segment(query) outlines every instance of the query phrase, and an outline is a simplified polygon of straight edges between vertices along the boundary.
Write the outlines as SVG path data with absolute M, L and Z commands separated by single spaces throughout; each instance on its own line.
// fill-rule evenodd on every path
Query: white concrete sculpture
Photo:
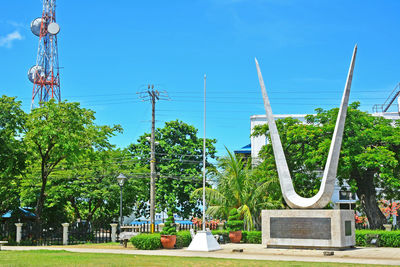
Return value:
M 322 209 L 328 204 L 331 199 L 335 183 L 340 152 L 345 122 L 352 79 L 357 49 L 357 45 L 355 45 L 349 69 L 341 104 L 338 115 L 335 128 L 332 139 L 328 156 L 319 191 L 316 195 L 310 198 L 305 198 L 300 196 L 295 192 L 290 174 L 277 128 L 275 122 L 263 79 L 257 59 L 255 59 L 259 80 L 263 96 L 265 110 L 269 127 L 269 131 L 273 148 L 280 184 L 283 196 L 286 202 L 291 208 L 304 209 Z

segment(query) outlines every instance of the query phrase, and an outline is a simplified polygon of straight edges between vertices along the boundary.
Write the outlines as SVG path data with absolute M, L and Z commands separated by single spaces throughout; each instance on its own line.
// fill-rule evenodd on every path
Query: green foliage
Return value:
M 388 199 L 400 199 L 400 122 L 393 123 L 393 121 L 371 115 L 358 109 L 360 103 L 356 102 L 349 105 L 347 115 L 337 175 L 340 185 L 347 184 L 351 187 L 351 191 L 356 193 L 364 211 L 372 228 L 380 229 L 386 220 L 379 209 L 377 201 L 384 197 Z M 339 109 L 335 108 L 330 110 L 316 109 L 316 115 L 310 115 L 306 117 L 306 124 L 291 118 L 277 120 L 277 125 L 295 189 L 302 197 L 312 197 L 319 189 L 321 178 L 320 171 L 324 169 Z M 263 160 L 261 167 L 268 176 L 277 180 L 277 176 L 275 162 L 271 144 L 269 143 L 260 151 L 260 156 Z M 268 135 L 268 125 L 256 126 L 253 135 Z M 375 191 L 376 187 L 382 190 Z
M 262 240 L 262 238 L 261 231 L 242 231 L 242 240 L 244 243 L 255 244 L 261 244 Z
M 15 210 L 19 205 L 19 198 L 20 179 L 15 176 L 22 174 L 25 168 L 26 151 L 21 134 L 27 116 L 21 108 L 21 101 L 16 101 L 14 97 L 8 97 L 4 95 L 0 98 L 0 215 L 9 210 Z
M 175 247 L 178 248 L 188 247 L 190 244 L 192 240 L 191 236 L 190 231 L 181 231 L 177 232 L 177 237 Z
M 229 237 L 229 231 L 227 230 L 211 230 L 212 234 L 215 235 L 220 235 L 220 236 L 222 235 L 224 240 L 226 241 L 224 242 L 228 242 L 230 240 Z
M 214 175 L 217 182 L 217 188 L 206 188 L 206 195 L 208 206 L 206 214 L 213 218 L 227 219 L 229 210 L 236 207 L 242 215 L 244 220 L 245 228 L 249 230 L 254 228 L 254 225 L 259 226 L 261 220 L 260 215 L 262 209 L 268 208 L 273 209 L 281 206 L 281 201 L 276 201 L 270 197 L 270 189 L 273 184 L 271 181 L 261 180 L 259 173 L 252 171 L 250 162 L 244 162 L 242 158 L 238 158 L 227 149 L 228 156 L 219 160 L 218 167 Z M 201 200 L 203 188 L 197 188 L 191 196 Z
M 242 239 L 243 243 L 256 244 L 261 244 L 262 237 L 261 236 L 261 231 L 242 231 Z M 215 235 L 222 235 L 225 241 L 229 241 L 229 230 L 212 230 L 212 234 Z
M 370 244 L 372 239 L 377 237 L 377 242 L 379 247 L 400 247 L 400 230 L 393 231 L 375 230 L 356 230 L 356 245 L 359 246 L 374 246 Z
M 56 174 L 57 166 L 61 165 L 66 166 L 72 166 L 76 163 L 86 159 L 90 152 L 110 149 L 113 147 L 109 142 L 109 138 L 122 130 L 120 126 L 98 126 L 94 124 L 94 112 L 80 107 L 78 103 L 69 103 L 65 101 L 57 104 L 53 99 L 48 102 L 43 103 L 41 107 L 34 109 L 28 116 L 24 126 L 25 136 L 24 140 L 30 155 L 31 164 L 29 169 L 30 173 L 25 182 L 27 185 L 25 194 L 32 202 L 36 202 L 36 214 L 39 221 L 42 221 L 42 212 L 45 205 L 46 196 L 51 195 L 46 191 L 50 191 L 60 182 L 50 174 Z M 55 194 L 49 205 L 65 204 L 65 195 L 59 194 Z
M 133 179 L 136 177 L 130 177 L 130 173 L 134 172 L 143 173 L 147 172 L 146 168 L 137 167 L 133 162 L 127 161 L 117 164 L 115 163 L 128 156 L 127 150 L 114 150 L 110 149 L 102 151 L 87 151 L 84 157 L 88 160 L 85 162 L 78 162 L 70 166 L 65 166 L 66 170 L 53 174 L 53 177 L 57 177 L 57 182 L 48 193 L 48 198 L 52 199 L 63 194 L 63 199 L 67 202 L 63 205 L 70 215 L 70 222 L 79 219 L 92 222 L 95 224 L 102 223 L 111 223 L 113 219 L 117 217 L 119 213 L 120 188 L 116 180 L 117 175 L 122 172 L 129 178 L 125 183 L 123 187 L 123 215 L 129 215 L 136 206 L 141 205 L 143 199 L 147 199 L 149 193 L 148 180 L 144 179 Z
M 226 226 L 229 231 L 236 231 L 243 230 L 244 224 L 243 220 L 240 220 L 240 214 L 237 209 L 233 208 L 230 212 L 229 215 L 227 223 L 226 221 Z
M 153 250 L 161 248 L 160 234 L 140 234 L 136 236 L 132 237 L 130 241 L 132 242 L 133 246 L 137 248 L 137 249 L 146 250 Z
M 185 218 L 192 216 L 197 216 L 201 214 L 196 200 L 190 198 L 191 193 L 202 185 L 202 167 L 203 139 L 197 136 L 198 132 L 196 128 L 181 121 L 174 121 L 166 122 L 163 128 L 157 128 L 155 132 L 155 140 L 160 143 L 155 147 L 156 157 L 156 171 L 161 175 L 156 181 L 156 203 L 158 211 L 164 211 L 174 207 L 177 214 Z M 148 166 L 150 151 L 150 142 L 145 138 L 151 135 L 147 133 L 139 137 L 135 144 L 131 144 L 128 149 L 132 157 L 136 159 L 141 166 Z M 216 151 L 214 146 L 216 139 L 206 139 L 206 152 L 209 160 L 215 158 Z M 213 167 L 207 161 L 206 166 Z
M 160 233 L 162 235 L 176 235 L 177 233 L 174 219 L 172 211 L 170 211 L 167 213 L 168 217 L 166 221 L 165 221 L 163 229 Z

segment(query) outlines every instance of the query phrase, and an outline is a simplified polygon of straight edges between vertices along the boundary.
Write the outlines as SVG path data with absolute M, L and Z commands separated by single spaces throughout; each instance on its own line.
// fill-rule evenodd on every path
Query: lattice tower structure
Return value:
M 43 0 L 43 9 L 42 16 L 32 21 L 31 26 L 32 33 L 39 37 L 39 42 L 37 56 L 36 65 L 31 68 L 28 73 L 28 77 L 33 84 L 31 108 L 32 109 L 39 106 L 44 102 L 54 99 L 61 101 L 59 66 L 58 55 L 57 35 L 59 32 L 60 28 L 56 21 L 56 0 Z

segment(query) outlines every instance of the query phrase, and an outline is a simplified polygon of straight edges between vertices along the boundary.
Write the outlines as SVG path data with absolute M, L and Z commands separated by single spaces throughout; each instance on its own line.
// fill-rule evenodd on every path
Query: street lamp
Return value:
M 121 227 L 123 223 L 122 208 L 122 189 L 126 180 L 127 180 L 127 176 L 126 178 L 121 172 L 117 178 L 117 181 L 120 187 L 120 227 Z

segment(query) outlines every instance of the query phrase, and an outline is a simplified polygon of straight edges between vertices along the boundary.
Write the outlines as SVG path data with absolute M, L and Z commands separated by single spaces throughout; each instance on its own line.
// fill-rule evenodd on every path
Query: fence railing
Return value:
M 138 223 L 134 223 L 127 225 L 123 225 L 121 226 L 121 230 L 127 232 L 133 232 L 150 233 L 151 231 L 151 224 L 148 222 L 142 222 Z M 175 223 L 176 226 L 178 231 L 182 231 L 194 229 L 195 231 L 200 230 L 202 229 L 202 225 L 186 223 Z M 206 227 L 207 228 L 211 230 L 215 230 L 219 228 L 218 224 L 207 224 Z M 163 224 L 162 223 L 160 224 L 156 224 L 155 227 L 154 231 L 156 232 L 160 232 L 163 228 Z
M 45 246 L 52 245 L 75 244 L 88 243 L 86 242 L 97 243 L 104 243 L 112 241 L 111 225 L 107 225 L 100 227 L 94 227 L 78 224 L 70 224 L 66 229 L 61 225 L 59 226 L 43 228 L 34 222 L 27 222 L 21 223 L 19 229 L 14 223 L 8 222 L 0 222 L 0 240 L 8 241 L 8 244 L 13 245 L 30 245 Z M 19 230 L 19 238 L 17 233 Z M 64 236 L 64 232 L 66 232 L 66 236 Z
M 4 222 L 0 223 L 0 240 L 4 241 L 9 240 L 15 240 L 16 236 L 16 228 L 14 224 L 14 223 L 13 223 Z
M 63 236 L 62 227 L 58 226 L 44 228 L 34 222 L 30 222 L 22 224 L 24 225 L 21 227 L 21 238 L 20 245 L 38 245 L 42 246 L 53 245 L 62 245 L 63 241 L 62 236 Z
M 96 228 L 85 225 L 74 224 L 69 226 L 68 233 L 68 244 L 76 244 L 89 243 L 87 242 L 94 243 L 104 243 L 111 242 L 111 226 L 107 225 L 100 227 L 96 227 Z

